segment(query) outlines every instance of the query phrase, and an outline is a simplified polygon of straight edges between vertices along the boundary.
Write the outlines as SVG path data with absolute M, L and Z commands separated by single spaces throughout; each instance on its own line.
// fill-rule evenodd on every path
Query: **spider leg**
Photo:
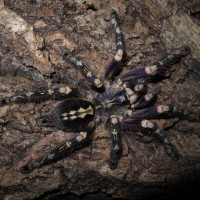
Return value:
M 79 70 L 88 81 L 91 82 L 94 87 L 98 88 L 102 88 L 103 86 L 103 85 L 100 79 L 94 75 L 92 73 L 82 61 L 75 57 L 69 55 L 68 51 L 66 50 L 64 50 L 61 54 L 63 58 L 75 66 L 75 68 Z
M 186 56 L 189 54 L 190 50 L 191 49 L 187 46 L 183 46 L 183 47 L 175 49 L 169 54 L 162 59 L 156 62 L 149 66 L 143 68 L 139 68 L 121 75 L 121 78 L 120 78 L 122 82 L 130 82 L 134 80 L 134 79 L 138 79 L 142 78 L 146 80 L 151 80 L 158 76 L 160 76 L 164 77 L 166 73 L 166 72 L 170 66 L 178 62 L 181 58 Z
M 146 82 L 143 80 L 138 80 L 133 83 L 134 82 L 130 83 L 127 82 L 123 83 L 121 82 L 119 78 L 118 80 L 114 81 L 112 85 L 112 87 L 119 90 L 120 91 L 124 91 L 124 94 L 128 101 L 129 101 L 130 105 L 132 105 L 133 106 L 136 101 L 141 97 L 141 95 L 145 93 L 146 89 Z
M 148 133 L 150 134 L 161 142 L 163 145 L 167 154 L 174 160 L 178 160 L 179 158 L 176 148 L 174 147 L 164 135 L 163 132 L 164 134 L 163 130 L 159 129 L 155 124 L 145 119 L 144 120 L 136 119 L 124 119 L 121 123 L 121 125 L 125 131 L 140 131 L 144 133 Z
M 196 122 L 200 121 L 200 115 L 196 113 L 193 113 L 187 110 L 179 108 L 169 105 L 156 105 L 143 110 L 137 111 L 139 112 L 134 112 L 133 110 L 129 110 L 125 113 L 129 116 L 133 118 L 142 119 L 148 119 L 159 118 L 161 117 L 166 118 L 177 117 L 181 119 L 185 119 L 189 121 Z
M 176 149 L 169 141 L 164 135 L 164 131 L 160 129 L 153 123 L 147 120 L 142 120 L 141 122 L 142 132 L 146 132 L 149 133 L 162 143 L 164 147 L 166 152 L 172 159 L 173 160 L 177 161 L 179 158 L 179 156 Z
M 117 168 L 118 162 L 118 161 L 121 157 L 122 151 L 121 138 L 119 122 L 118 117 L 114 115 L 112 115 L 109 120 L 109 129 L 112 135 L 112 149 L 110 153 L 109 167 L 113 170 Z
M 59 100 L 72 97 L 77 95 L 77 93 L 78 93 L 76 89 L 73 89 L 67 86 L 63 87 L 60 87 L 51 89 L 43 90 L 30 91 L 27 93 L 20 94 L 9 97 L 4 98 L 0 100 L 0 107 L 13 103 L 19 104 L 20 103 L 25 103 L 29 102 L 40 103 L 40 102 L 52 99 Z
M 151 89 L 147 94 L 143 95 L 144 96 L 140 99 L 139 100 L 139 101 L 134 104 L 131 105 L 132 108 L 137 109 L 143 109 L 153 105 L 155 102 L 157 98 L 157 96 L 161 89 L 160 85 L 157 85 Z
M 154 77 L 161 76 L 165 76 L 167 70 L 169 66 L 177 62 L 182 58 L 180 57 L 186 56 L 190 52 L 190 48 L 187 46 L 182 46 L 184 47 L 180 48 L 174 50 L 169 54 L 162 59 L 156 62 L 150 66 L 143 68 L 136 69 L 127 73 L 123 74 L 113 82 L 112 87 L 117 88 L 120 90 L 124 90 L 126 91 L 126 95 L 130 103 L 132 108 L 138 109 L 140 108 L 144 108 L 150 105 L 154 102 L 155 102 L 156 97 L 160 90 L 160 88 L 158 87 L 154 88 L 154 91 L 150 91 L 150 93 L 148 93 L 141 99 L 137 102 L 137 101 L 143 92 L 144 93 L 146 87 L 146 83 L 156 78 Z
M 83 148 L 88 145 L 91 141 L 95 130 L 95 122 L 93 121 L 91 122 L 90 122 L 85 130 L 86 131 L 79 132 L 77 136 L 71 139 L 64 142 L 55 148 L 50 151 L 47 155 L 36 160 L 30 161 L 25 165 L 20 168 L 20 170 L 22 174 L 26 174 L 30 173 L 35 169 L 42 168 L 40 167 L 45 166 L 53 163 L 58 161 L 67 156 L 71 155 L 71 153 L 72 153 Z
M 123 39 L 121 29 L 120 29 L 117 15 L 116 11 L 112 9 L 110 15 L 110 20 L 113 27 L 115 33 L 116 43 L 116 55 L 115 53 L 114 57 L 107 68 L 104 75 L 106 79 L 112 79 L 115 75 L 115 74 L 119 72 L 122 66 L 122 62 L 121 62 L 123 57 L 124 51 Z

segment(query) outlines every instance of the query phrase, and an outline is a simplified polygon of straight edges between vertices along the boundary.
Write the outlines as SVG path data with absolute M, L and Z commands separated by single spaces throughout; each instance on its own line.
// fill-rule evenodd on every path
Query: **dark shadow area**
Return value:
M 151 193 L 149 189 L 150 188 L 151 188 L 149 185 L 148 189 L 148 195 L 144 188 L 144 187 L 141 186 L 141 190 L 138 190 L 137 193 L 133 193 L 133 197 L 125 198 L 123 199 L 142 200 L 175 200 L 179 199 L 183 200 L 196 199 L 200 199 L 200 180 L 194 180 L 192 181 L 188 181 L 184 183 L 172 183 L 167 186 L 160 186 L 160 190 L 159 191 L 159 186 L 155 188 L 156 187 L 152 187 L 152 190 L 157 191 L 152 193 Z M 78 196 L 71 193 L 69 193 L 61 194 L 59 190 L 55 191 L 47 194 L 45 194 L 40 197 L 35 199 L 36 200 L 88 200 L 119 200 L 124 198 L 112 198 L 112 196 L 104 193 L 102 192 L 88 193 Z M 199 177 L 196 178 L 199 179 Z

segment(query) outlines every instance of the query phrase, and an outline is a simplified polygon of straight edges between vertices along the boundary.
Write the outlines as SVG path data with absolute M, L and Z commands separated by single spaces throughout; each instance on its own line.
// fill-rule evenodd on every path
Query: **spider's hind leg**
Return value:
M 76 136 L 69 140 L 65 141 L 64 142 L 53 149 L 46 155 L 37 159 L 37 160 L 30 161 L 26 164 L 20 168 L 20 170 L 22 174 L 26 174 L 30 173 L 34 170 L 53 163 L 58 161 L 67 156 L 71 155 L 71 153 L 72 153 L 83 148 L 88 145 L 91 141 L 95 130 L 95 122 L 93 121 L 89 123 L 85 130 L 82 131 L 77 133 L 77 136 Z
M 156 125 L 148 120 L 144 119 L 143 120 L 139 119 L 135 118 L 137 119 L 124 119 L 121 123 L 122 126 L 124 131 L 140 131 L 151 135 L 161 142 L 163 145 L 167 154 L 175 161 L 179 159 L 179 157 L 178 153 L 176 149 L 169 141 L 165 136 L 163 130 L 159 129 Z
M 115 53 L 114 57 L 107 68 L 105 72 L 105 78 L 109 80 L 110 79 L 114 78 L 115 75 L 121 70 L 122 66 L 122 60 L 124 56 L 124 49 L 123 38 L 121 30 L 119 25 L 118 18 L 116 11 L 112 9 L 110 15 L 110 20 L 113 27 L 114 33 L 115 31 L 116 45 L 116 55 Z
M 159 129 L 155 124 L 147 120 L 142 120 L 141 122 L 142 132 L 146 132 L 149 133 L 161 142 L 163 145 L 167 154 L 171 157 L 171 159 L 176 161 L 179 160 L 179 156 L 177 151 L 175 147 L 175 146 L 172 145 L 169 141 L 164 135 L 164 134 L 163 130 Z
M 168 140 L 164 135 L 162 130 L 159 129 L 156 125 L 146 119 L 165 118 L 167 118 L 178 117 L 178 118 L 187 120 L 193 122 L 198 122 L 200 121 L 200 117 L 199 113 L 194 113 L 190 112 L 187 110 L 179 108 L 177 108 L 173 106 L 161 105 L 156 105 L 158 106 L 153 106 L 143 110 L 136 111 L 131 109 L 127 111 L 125 113 L 128 118 L 126 118 L 121 122 L 123 129 L 124 130 L 141 131 L 145 133 L 149 133 L 153 136 L 157 138 L 163 145 L 168 155 L 174 160 L 178 160 L 179 157 L 176 149 Z

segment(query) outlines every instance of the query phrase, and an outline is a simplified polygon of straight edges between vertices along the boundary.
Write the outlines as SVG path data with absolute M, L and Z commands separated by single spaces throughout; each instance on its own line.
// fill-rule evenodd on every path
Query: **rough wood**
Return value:
M 80 73 L 60 58 L 60 51 L 66 48 L 77 53 L 99 77 L 103 77 L 105 68 L 111 59 L 114 51 L 114 38 L 108 18 L 109 10 L 114 7 L 118 12 L 126 46 L 126 51 L 131 59 L 124 71 L 148 65 L 161 57 L 172 48 L 186 44 L 192 48 L 192 53 L 178 65 L 170 78 L 162 81 L 162 91 L 159 97 L 159 102 L 167 104 L 172 103 L 177 106 L 189 109 L 196 112 L 200 112 L 200 53 L 199 0 L 195 1 L 153 0 L 136 1 L 116 0 L 109 1 L 105 0 L 99 1 L 92 0 L 88 1 L 34 0 L 25 1 L 21 0 L 11 0 L 5 1 L 0 0 L 0 96 L 3 97 L 24 91 L 29 91 L 43 86 L 47 87 L 57 84 L 67 84 L 74 87 L 79 87 L 85 97 L 87 94 L 88 84 Z M 66 134 L 59 130 L 38 126 L 36 119 L 43 113 L 50 111 L 56 102 L 50 101 L 40 104 L 13 105 L 0 108 L 0 199 L 10 200 L 33 199 L 42 196 L 41 199 L 47 199 L 58 194 L 69 193 L 79 195 L 93 193 L 104 199 L 112 197 L 134 199 L 140 199 L 151 196 L 160 198 L 169 197 L 178 187 L 195 184 L 199 184 L 200 160 L 200 140 L 199 135 L 200 123 L 190 123 L 186 121 L 170 120 L 160 120 L 159 125 L 167 128 L 166 134 L 181 154 L 181 161 L 175 162 L 168 157 L 159 143 L 150 137 L 130 133 L 123 136 L 123 156 L 117 169 L 113 171 L 109 169 L 108 162 L 111 144 L 110 134 L 103 125 L 97 128 L 93 141 L 88 147 L 54 164 L 35 171 L 28 175 L 22 175 L 19 171 L 19 167 L 25 162 L 42 154 L 55 144 L 73 135 L 72 133 Z

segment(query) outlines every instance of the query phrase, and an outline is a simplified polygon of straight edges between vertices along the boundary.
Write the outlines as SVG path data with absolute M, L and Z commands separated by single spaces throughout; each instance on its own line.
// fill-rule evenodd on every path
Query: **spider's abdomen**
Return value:
M 77 132 L 85 129 L 90 121 L 94 118 L 95 112 L 94 108 L 92 103 L 86 100 L 80 99 L 67 99 L 58 104 L 55 108 L 52 114 L 54 122 L 56 125 L 58 127 L 63 130 L 68 131 L 77 131 Z

